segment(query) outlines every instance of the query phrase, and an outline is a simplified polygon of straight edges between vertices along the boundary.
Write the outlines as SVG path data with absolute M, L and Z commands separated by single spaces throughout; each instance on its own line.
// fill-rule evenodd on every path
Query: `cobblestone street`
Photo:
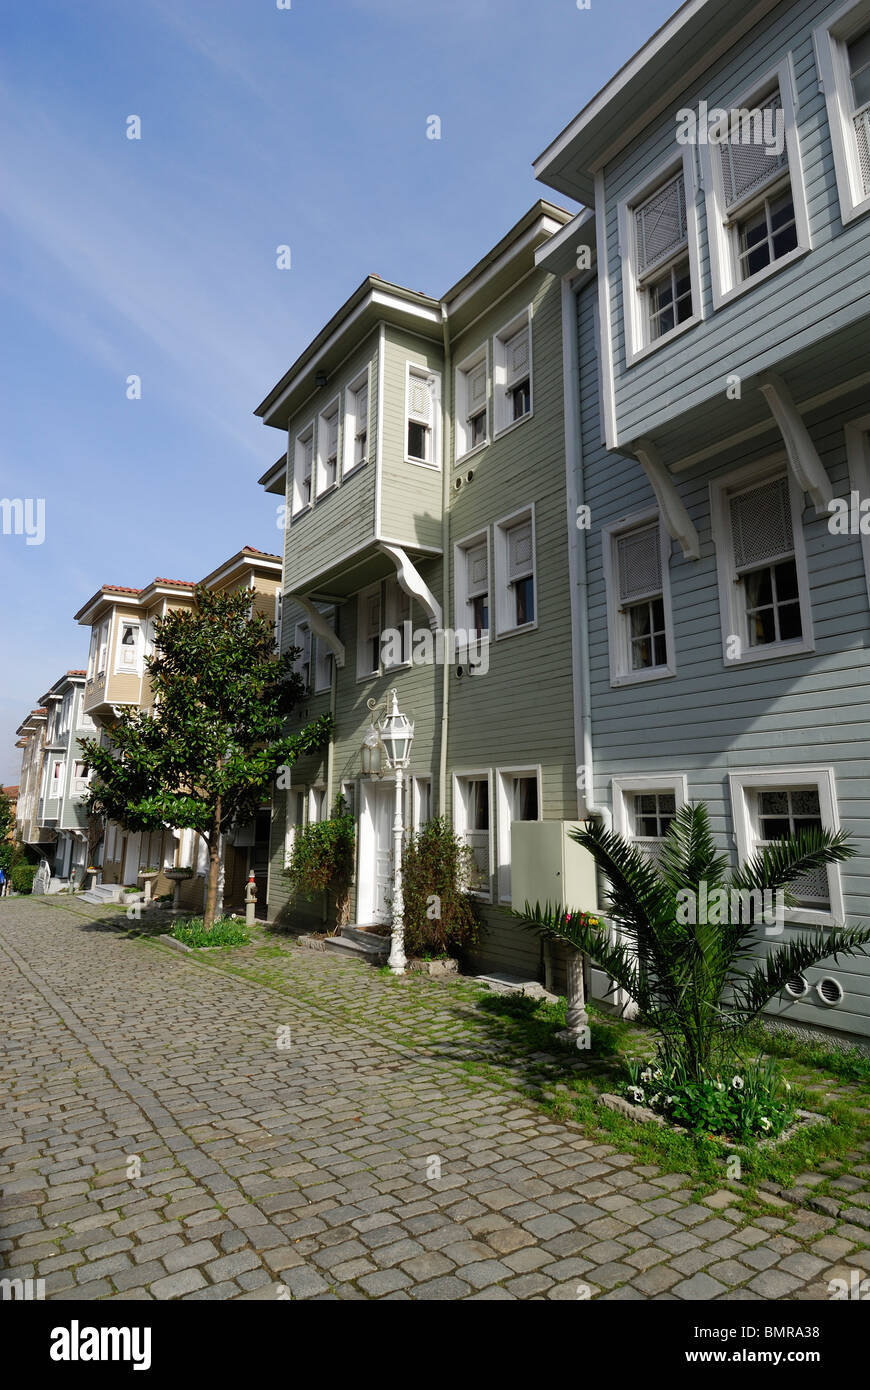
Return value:
M 79 900 L 14 900 L 0 902 L 0 977 L 4 1017 L 3 1112 L 0 1152 L 2 1277 L 43 1278 L 46 1298 L 565 1299 L 688 1299 L 826 1299 L 828 1279 L 870 1269 L 867 1230 L 788 1204 L 752 1224 L 724 1190 L 697 1202 L 683 1174 L 664 1174 L 583 1136 L 578 1127 L 554 1122 L 531 1102 L 466 1070 L 471 987 L 410 979 L 396 982 L 357 962 L 306 951 L 292 942 L 247 947 L 203 964 L 93 916 Z M 268 982 L 238 974 L 245 962 L 256 963 Z

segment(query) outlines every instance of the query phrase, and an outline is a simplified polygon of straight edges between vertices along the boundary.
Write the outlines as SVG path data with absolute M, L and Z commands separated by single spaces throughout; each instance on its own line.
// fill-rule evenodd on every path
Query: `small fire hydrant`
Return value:
M 247 927 L 255 924 L 255 919 L 257 895 L 255 880 L 253 871 L 250 871 L 249 878 L 245 890 L 245 895 L 246 911 L 245 918 Z

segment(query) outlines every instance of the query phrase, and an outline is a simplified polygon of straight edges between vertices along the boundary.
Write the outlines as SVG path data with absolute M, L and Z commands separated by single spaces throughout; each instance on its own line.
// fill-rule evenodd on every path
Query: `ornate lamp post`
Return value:
M 396 975 L 404 973 L 407 958 L 404 949 L 402 880 L 402 837 L 403 833 L 402 804 L 403 774 L 410 761 L 410 753 L 414 735 L 414 723 L 399 711 L 396 689 L 389 691 L 390 704 L 388 712 L 379 722 L 377 728 L 389 767 L 395 771 L 395 799 L 393 829 L 393 846 L 394 876 L 392 908 L 391 951 L 388 961 L 389 969 Z

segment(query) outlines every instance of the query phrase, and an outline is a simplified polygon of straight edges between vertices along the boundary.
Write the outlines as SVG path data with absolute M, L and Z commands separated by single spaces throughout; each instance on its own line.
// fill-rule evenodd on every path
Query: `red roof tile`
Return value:
M 66 674 L 69 676 L 86 676 L 87 673 L 86 670 L 68 670 Z
M 163 577 L 156 577 L 153 582 L 163 584 L 168 584 L 180 587 L 194 588 L 197 587 L 196 581 L 183 581 L 171 579 Z

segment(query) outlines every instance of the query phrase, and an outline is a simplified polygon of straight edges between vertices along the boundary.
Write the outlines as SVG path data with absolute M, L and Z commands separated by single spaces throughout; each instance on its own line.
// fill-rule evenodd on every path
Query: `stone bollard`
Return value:
M 246 926 L 250 926 L 254 925 L 256 918 L 256 908 L 257 894 L 255 880 L 253 871 L 251 871 L 246 885 L 245 894 L 245 899 L 246 907 L 245 916 Z
M 588 1047 L 588 1016 L 586 1010 L 583 971 L 583 954 L 569 946 L 567 956 L 567 994 L 566 1027 L 556 1035 L 562 1040 L 582 1047 L 584 1041 Z

